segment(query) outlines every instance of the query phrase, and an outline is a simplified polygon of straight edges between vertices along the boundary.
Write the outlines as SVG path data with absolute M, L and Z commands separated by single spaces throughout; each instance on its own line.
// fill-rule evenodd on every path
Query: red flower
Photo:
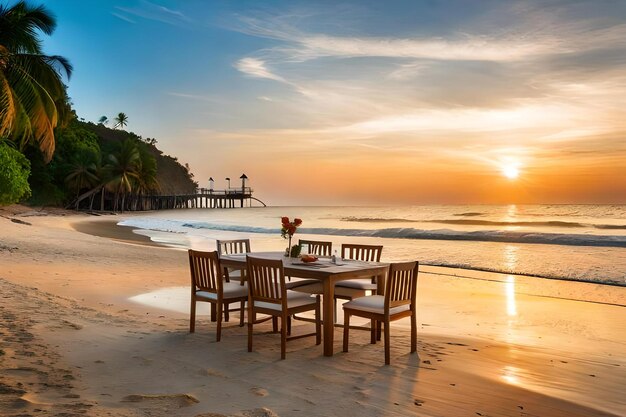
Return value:
M 292 237 L 295 233 L 298 227 L 302 224 L 302 220 L 296 217 L 291 223 L 288 217 L 281 217 L 281 236 L 286 239 Z

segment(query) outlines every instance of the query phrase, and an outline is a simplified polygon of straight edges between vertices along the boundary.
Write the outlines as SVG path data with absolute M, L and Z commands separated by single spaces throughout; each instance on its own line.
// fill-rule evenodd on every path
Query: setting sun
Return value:
M 519 175 L 519 170 L 516 166 L 510 165 L 508 166 L 502 167 L 502 173 L 506 178 L 511 179 L 517 179 Z

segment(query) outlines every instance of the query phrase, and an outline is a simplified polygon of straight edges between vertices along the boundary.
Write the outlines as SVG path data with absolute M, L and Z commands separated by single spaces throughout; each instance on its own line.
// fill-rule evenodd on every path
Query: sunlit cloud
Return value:
M 266 67 L 265 62 L 257 58 L 247 57 L 248 58 L 243 58 L 236 62 L 235 68 L 241 72 L 249 76 L 257 78 L 265 78 L 283 82 L 287 81 L 282 77 L 274 74 Z
M 298 43 L 305 48 L 294 51 L 294 56 L 303 59 L 312 59 L 326 56 L 343 57 L 376 57 L 399 58 L 413 58 L 447 60 L 472 60 L 503 61 L 518 60 L 543 53 L 554 48 L 545 45 L 515 41 L 501 41 L 496 39 L 482 38 L 474 38 L 458 40 L 430 39 L 361 38 L 344 38 L 318 35 L 297 39 Z
M 483 110 L 472 109 L 436 110 L 428 110 L 411 114 L 404 114 L 365 121 L 344 127 L 340 130 L 377 134 L 393 132 L 446 131 L 454 131 L 459 132 L 470 131 L 491 132 L 530 128 L 559 126 L 570 121 L 572 117 L 567 109 L 554 106 L 527 106 L 511 109 L 499 110 L 495 109 Z

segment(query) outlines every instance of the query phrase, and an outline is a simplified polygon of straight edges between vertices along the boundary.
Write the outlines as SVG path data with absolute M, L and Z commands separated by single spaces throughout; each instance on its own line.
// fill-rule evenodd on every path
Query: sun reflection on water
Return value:
M 505 289 L 507 308 L 507 316 L 517 316 L 517 308 L 515 292 L 515 277 L 511 275 L 508 275 L 506 281 L 505 285 Z

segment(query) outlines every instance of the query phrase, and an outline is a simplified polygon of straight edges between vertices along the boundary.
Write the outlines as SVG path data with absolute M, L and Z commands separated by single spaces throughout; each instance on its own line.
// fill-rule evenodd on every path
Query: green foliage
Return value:
M 0 142 L 0 205 L 6 205 L 15 203 L 29 196 L 31 191 L 28 183 L 28 179 L 30 172 L 30 163 L 23 154 L 9 146 L 5 142 Z
M 65 198 L 65 194 L 64 187 L 56 182 L 53 173 L 54 163 L 47 164 L 40 149 L 30 145 L 25 151 L 25 155 L 31 163 L 31 173 L 29 178 L 29 182 L 32 192 L 32 196 L 28 200 L 28 204 L 40 206 L 51 205 L 56 206 L 62 204 Z
M 82 123 L 74 121 L 65 129 L 58 130 L 56 134 L 57 140 L 57 150 L 51 163 L 50 169 L 56 183 L 62 184 L 70 173 L 75 170 L 77 165 L 83 165 L 87 166 L 96 163 L 100 158 L 101 153 L 97 135 L 89 130 Z
M 18 144 L 22 151 L 29 144 L 36 144 L 42 152 L 46 162 L 50 161 L 55 149 L 54 127 L 63 126 L 72 115 L 69 102 L 61 76 L 62 71 L 69 78 L 73 68 L 64 57 L 43 55 L 38 31 L 50 35 L 56 26 L 55 18 L 42 6 L 34 7 L 23 1 L 19 1 L 11 7 L 0 6 L 0 137 L 9 137 Z
M 290 257 L 295 258 L 299 257 L 302 250 L 302 246 L 298 244 L 297 245 L 293 245 L 290 250 Z

